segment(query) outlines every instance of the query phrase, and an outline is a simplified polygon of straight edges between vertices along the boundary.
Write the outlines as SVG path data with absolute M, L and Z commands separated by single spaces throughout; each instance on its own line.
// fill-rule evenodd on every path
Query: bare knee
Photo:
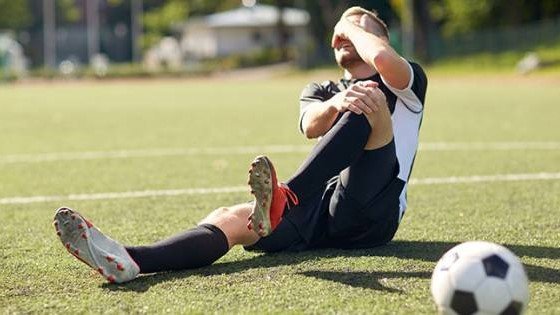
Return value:
M 393 138 L 393 132 L 391 116 L 388 106 L 384 104 L 380 106 L 379 111 L 366 115 L 367 118 L 372 128 L 367 142 L 365 148 L 367 150 L 371 150 L 379 148 L 384 146 L 388 144 Z
M 199 224 L 211 224 L 222 230 L 227 237 L 230 248 L 237 244 L 246 245 L 254 244 L 259 238 L 257 234 L 247 228 L 246 224 L 252 208 L 250 204 L 242 204 L 229 207 L 220 207 L 211 212 L 207 217 L 202 220 Z

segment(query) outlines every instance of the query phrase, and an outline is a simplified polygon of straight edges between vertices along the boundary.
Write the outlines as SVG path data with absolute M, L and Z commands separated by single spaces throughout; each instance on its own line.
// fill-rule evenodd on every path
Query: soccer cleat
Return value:
M 111 283 L 120 283 L 132 280 L 139 274 L 140 268 L 134 261 L 123 246 L 105 235 L 78 213 L 68 208 L 64 207 L 58 209 L 55 214 L 54 223 L 55 228 L 60 239 L 69 253 L 95 270 Z
M 292 205 L 297 205 L 298 201 L 297 196 L 283 183 L 278 183 L 275 170 L 270 160 L 265 156 L 258 156 L 251 164 L 248 183 L 255 198 L 252 212 L 250 216 L 247 226 L 249 230 L 253 230 L 262 237 L 269 235 L 276 227 L 280 222 L 286 206 L 289 200 Z

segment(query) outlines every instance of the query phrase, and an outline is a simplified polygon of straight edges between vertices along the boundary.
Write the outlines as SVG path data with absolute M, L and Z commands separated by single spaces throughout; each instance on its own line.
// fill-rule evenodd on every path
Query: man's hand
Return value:
M 348 33 L 351 22 L 349 21 L 345 18 L 341 18 L 335 26 L 331 42 L 331 47 L 334 48 L 338 47 L 338 46 L 342 41 L 349 40 L 347 32 Z
M 333 106 L 339 112 L 351 111 L 357 114 L 371 114 L 380 110 L 380 106 L 386 106 L 386 99 L 384 93 L 377 88 L 378 84 L 373 81 L 361 81 L 363 82 L 358 82 L 352 85 L 347 89 L 337 94 L 328 101 L 330 106 Z

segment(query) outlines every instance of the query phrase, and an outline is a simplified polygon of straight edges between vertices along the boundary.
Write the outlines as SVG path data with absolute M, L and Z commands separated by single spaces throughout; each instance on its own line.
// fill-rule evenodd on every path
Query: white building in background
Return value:
M 9 35 L 0 33 L 0 80 L 3 75 L 9 75 L 22 76 L 26 74 L 27 68 L 27 60 L 24 54 L 23 48 L 18 42 L 13 39 Z
M 251 7 L 242 7 L 232 10 L 199 17 L 190 18 L 186 23 L 180 25 L 181 37 L 180 43 L 181 49 L 187 60 L 221 57 L 233 54 L 240 54 L 252 52 L 264 48 L 278 47 L 277 29 L 279 11 L 277 7 L 266 5 L 255 5 Z M 288 34 L 287 42 L 289 46 L 304 49 L 308 44 L 308 35 L 307 28 L 310 18 L 309 13 L 305 10 L 290 8 L 284 8 L 282 18 Z

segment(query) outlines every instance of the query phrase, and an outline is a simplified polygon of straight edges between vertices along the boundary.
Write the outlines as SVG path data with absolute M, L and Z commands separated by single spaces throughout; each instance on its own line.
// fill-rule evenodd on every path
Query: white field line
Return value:
M 162 190 L 149 190 L 139 191 L 98 193 L 90 194 L 55 195 L 47 196 L 39 196 L 17 197 L 0 198 L 0 204 L 8 205 L 13 204 L 23 204 L 58 201 L 72 201 L 95 200 L 124 199 L 151 197 L 193 195 L 228 193 L 248 192 L 248 186 L 233 186 L 229 187 L 201 188 Z M 424 178 L 418 179 L 414 178 L 409 181 L 410 185 L 427 185 L 450 184 L 476 183 L 499 182 L 523 181 L 544 180 L 560 180 L 560 172 L 556 173 L 536 173 L 514 174 L 488 175 L 484 175 L 457 177 Z
M 308 152 L 312 146 L 306 145 L 271 145 L 267 146 L 249 146 L 227 147 L 189 148 L 160 148 L 140 150 L 97 151 L 75 152 L 42 153 L 36 154 L 17 154 L 0 156 L 0 164 L 19 163 L 29 163 L 59 161 L 82 160 L 109 159 L 144 157 L 186 156 L 201 155 L 221 155 L 244 154 L 284 153 L 303 152 Z
M 226 147 L 190 148 L 159 148 L 140 150 L 93 151 L 77 152 L 68 152 L 25 154 L 0 155 L 0 164 L 25 163 L 33 163 L 59 161 L 110 159 L 119 159 L 147 157 L 184 156 L 207 155 L 257 154 L 308 152 L 312 149 L 312 145 L 270 145 L 266 146 L 248 146 Z M 504 150 L 560 150 L 560 142 L 426 142 L 419 145 L 419 151 L 481 151 Z

